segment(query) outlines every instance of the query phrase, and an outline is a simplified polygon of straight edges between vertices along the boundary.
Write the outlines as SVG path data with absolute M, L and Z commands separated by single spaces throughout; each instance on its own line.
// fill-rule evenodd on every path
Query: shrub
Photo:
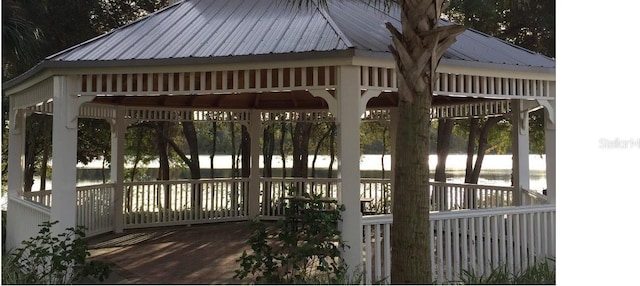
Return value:
M 3 257 L 3 267 L 2 280 L 3 284 L 71 284 L 85 277 L 94 277 L 101 281 L 108 278 L 112 265 L 98 261 L 88 261 L 87 258 L 90 254 L 87 249 L 87 244 L 84 239 L 85 234 L 81 227 L 75 228 L 67 228 L 65 232 L 54 236 L 51 232 L 51 226 L 58 222 L 42 222 L 38 235 L 22 242 L 23 246 Z
M 555 284 L 555 268 L 553 263 L 549 263 L 549 261 L 555 262 L 555 259 L 548 258 L 548 259 L 531 266 L 519 273 L 509 273 L 506 266 L 494 268 L 488 276 L 477 275 L 473 270 L 469 271 L 463 270 L 463 273 L 460 278 L 461 282 L 466 285 L 491 284 L 524 284 L 528 285 L 535 284 Z
M 330 202 L 308 194 L 303 199 L 292 199 L 285 207 L 285 218 L 278 221 L 276 228 L 267 228 L 264 223 L 256 221 L 250 222 L 254 230 L 248 242 L 254 252 L 250 255 L 245 251 L 237 261 L 240 265 L 240 269 L 236 270 L 235 278 L 243 279 L 251 275 L 257 283 L 280 284 L 325 284 L 337 284 L 348 283 L 347 268 L 341 256 L 341 252 L 346 246 L 342 240 L 337 224 L 341 219 L 341 214 L 345 206 L 337 206 L 336 201 Z

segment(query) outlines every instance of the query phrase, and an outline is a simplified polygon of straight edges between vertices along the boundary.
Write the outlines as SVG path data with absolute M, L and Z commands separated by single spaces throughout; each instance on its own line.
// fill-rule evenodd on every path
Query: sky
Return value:
M 636 234 L 639 228 L 640 185 L 634 179 L 640 176 L 640 90 L 636 86 L 639 81 L 637 68 L 640 64 L 636 34 L 638 29 L 637 14 L 640 3 L 635 1 L 561 1 L 556 1 L 557 9 L 557 132 L 557 227 L 558 237 L 557 258 L 557 284 L 627 284 L 638 271 L 637 259 L 640 255 L 640 240 Z

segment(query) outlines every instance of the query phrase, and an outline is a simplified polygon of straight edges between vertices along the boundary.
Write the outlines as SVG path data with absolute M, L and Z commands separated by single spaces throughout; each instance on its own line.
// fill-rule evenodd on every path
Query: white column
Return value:
M 251 169 L 249 181 L 249 217 L 254 218 L 258 217 L 260 213 L 260 206 L 259 202 L 260 198 L 260 169 L 259 165 L 260 147 L 260 138 L 262 134 L 261 111 L 255 109 L 251 111 L 249 126 L 251 159 Z
M 555 101 L 549 101 L 547 106 L 545 106 L 545 129 L 545 142 L 546 164 L 546 170 L 547 192 L 548 199 L 551 204 L 556 204 L 556 143 L 555 128 L 556 124 L 555 109 Z
M 15 236 L 18 231 L 20 217 L 16 217 L 12 209 L 12 203 L 8 200 L 17 198 L 22 195 L 25 156 L 25 134 L 26 114 L 24 110 L 15 109 L 11 108 L 9 115 L 10 124 L 8 153 L 7 196 L 7 212 L 6 245 L 7 249 L 12 249 L 20 246 L 20 239 Z
M 362 221 L 360 209 L 360 170 L 359 166 L 360 154 L 360 106 L 361 100 L 359 84 L 359 68 L 355 66 L 341 66 L 338 75 L 337 95 L 338 109 L 338 149 L 339 153 L 338 170 L 340 202 L 345 205 L 346 209 L 342 216 L 343 221 L 339 226 L 344 242 L 351 247 L 344 250 L 343 257 L 351 270 L 362 266 Z
M 77 141 L 77 120 L 79 101 L 77 96 L 71 94 L 71 82 L 69 78 L 62 76 L 54 76 L 53 97 L 54 112 L 53 117 L 52 140 L 52 194 L 51 221 L 58 221 L 58 223 L 52 227 L 52 234 L 64 233 L 66 228 L 76 227 L 76 206 L 77 202 L 76 187 Z
M 16 198 L 22 195 L 24 173 L 25 155 L 25 134 L 26 114 L 24 110 L 18 109 L 12 109 L 9 116 L 10 124 L 8 158 L 7 188 L 8 192 L 8 196 Z
M 114 190 L 112 202 L 113 216 L 113 228 L 115 233 L 123 233 L 123 221 L 124 175 L 125 171 L 124 168 L 125 162 L 124 158 L 125 140 L 125 136 L 127 125 L 124 116 L 125 109 L 121 105 L 116 108 L 116 117 L 111 126 L 111 181 L 114 185 Z
M 528 110 L 523 100 L 517 100 L 513 99 L 511 104 L 512 108 L 512 131 L 513 171 L 513 183 L 515 191 L 513 199 L 515 205 L 522 205 L 522 195 L 521 190 L 524 189 L 529 190 L 529 182 L 530 178 L 529 169 L 529 129 Z

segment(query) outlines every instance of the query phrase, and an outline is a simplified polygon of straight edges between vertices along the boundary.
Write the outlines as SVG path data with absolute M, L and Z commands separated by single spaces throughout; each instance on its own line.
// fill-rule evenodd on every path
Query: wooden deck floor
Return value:
M 121 234 L 107 234 L 89 239 L 91 259 L 115 262 L 114 275 L 105 283 L 112 284 L 249 284 L 249 280 L 242 281 L 233 278 L 234 270 L 238 268 L 236 261 L 241 255 L 244 250 L 250 250 L 247 241 L 251 232 L 248 222 L 227 222 L 187 227 L 179 227 L 133 230 L 128 230 Z

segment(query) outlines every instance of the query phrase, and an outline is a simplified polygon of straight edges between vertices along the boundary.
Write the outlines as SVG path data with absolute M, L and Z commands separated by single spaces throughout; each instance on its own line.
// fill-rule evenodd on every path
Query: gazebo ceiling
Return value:
M 214 109 L 239 109 L 252 108 L 264 110 L 280 110 L 303 109 L 311 110 L 318 109 L 327 110 L 328 106 L 325 100 L 314 96 L 307 91 L 291 91 L 285 92 L 246 93 L 230 94 L 179 95 L 145 96 L 98 96 L 91 102 L 103 104 L 131 106 L 146 107 L 177 107 Z M 367 105 L 370 108 L 387 108 L 397 106 L 398 101 L 396 92 L 383 92 L 380 96 L 370 99 Z M 435 96 L 433 102 L 434 106 L 477 102 L 482 101 L 486 101 L 487 99 L 478 98 Z

